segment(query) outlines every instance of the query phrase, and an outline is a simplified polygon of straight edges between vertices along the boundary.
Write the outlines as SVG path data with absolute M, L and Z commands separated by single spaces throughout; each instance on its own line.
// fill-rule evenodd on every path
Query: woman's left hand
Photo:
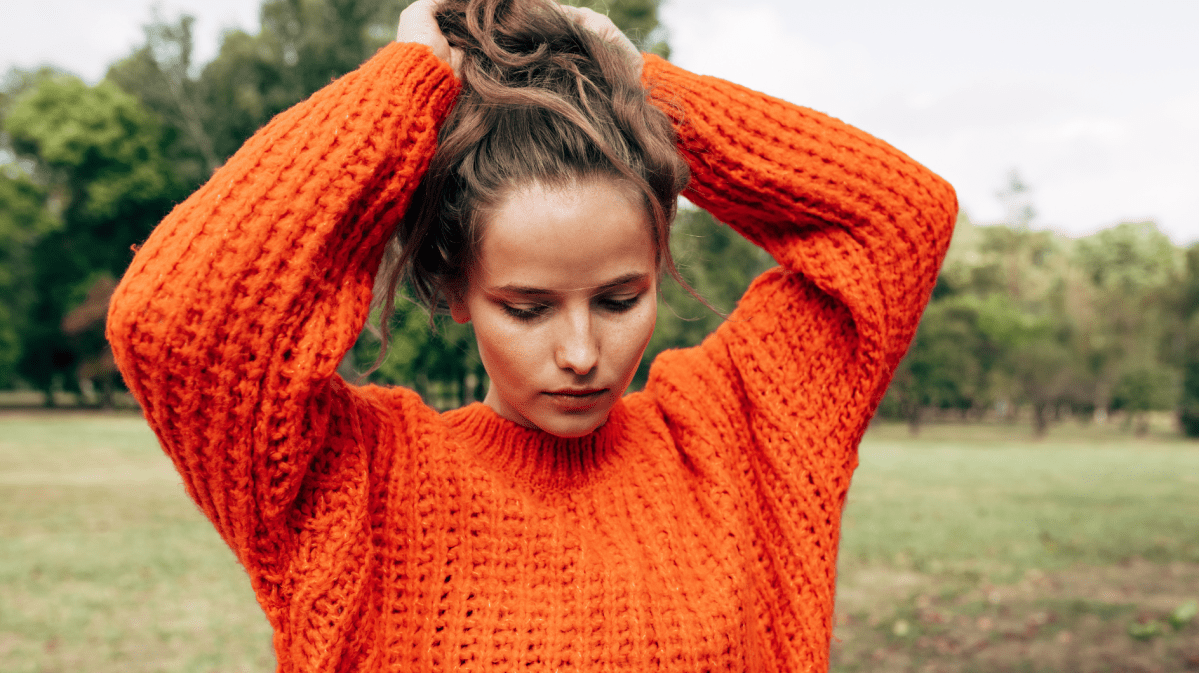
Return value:
M 596 34 L 603 40 L 627 55 L 636 72 L 640 75 L 643 65 L 642 56 L 630 39 L 606 16 L 591 9 L 563 5 L 559 7 L 577 23 Z
M 410 5 L 401 13 L 396 41 L 422 44 L 430 48 L 437 57 L 449 64 L 455 76 L 460 79 L 463 53 L 460 49 L 452 48 L 441 31 L 436 19 L 436 12 L 442 0 L 418 0 Z

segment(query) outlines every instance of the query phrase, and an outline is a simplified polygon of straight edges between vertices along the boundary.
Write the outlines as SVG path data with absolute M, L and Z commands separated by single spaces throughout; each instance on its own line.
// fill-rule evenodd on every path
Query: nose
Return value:
M 555 350 L 555 360 L 558 367 L 580 376 L 585 375 L 592 371 L 598 363 L 599 349 L 598 341 L 593 330 L 590 311 L 581 307 L 562 313 L 563 320 Z

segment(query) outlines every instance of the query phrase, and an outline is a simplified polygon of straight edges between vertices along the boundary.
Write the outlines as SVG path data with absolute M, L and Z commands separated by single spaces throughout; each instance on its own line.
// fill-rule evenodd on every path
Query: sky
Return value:
M 694 72 L 718 76 L 837 117 L 882 138 L 948 179 L 956 187 L 962 208 L 975 223 L 1001 222 L 1007 213 L 999 196 L 1014 170 L 1031 189 L 1028 198 L 1037 213 L 1032 226 L 1082 236 L 1124 221 L 1152 220 L 1179 245 L 1199 240 L 1199 0 L 844 0 L 817 3 L 800 0 L 663 0 L 661 14 L 675 63 Z M 143 41 L 141 29 L 156 8 L 168 20 L 185 11 L 197 17 L 197 55 L 202 62 L 215 55 L 222 30 L 235 27 L 256 31 L 258 0 L 0 0 L 0 71 L 50 62 L 96 83 L 109 64 Z

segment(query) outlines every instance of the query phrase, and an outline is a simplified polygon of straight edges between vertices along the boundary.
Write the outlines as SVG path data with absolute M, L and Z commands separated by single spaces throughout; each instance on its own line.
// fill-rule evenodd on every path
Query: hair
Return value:
M 463 50 L 461 77 L 463 87 L 454 107 L 440 129 L 437 149 L 383 258 L 374 300 L 382 309 L 380 324 L 383 345 L 376 368 L 385 356 L 388 342 L 387 324 L 393 311 L 397 287 L 406 283 L 416 301 L 434 313 L 445 312 L 453 299 L 462 295 L 477 252 L 487 211 L 498 206 L 513 190 L 536 182 L 552 188 L 594 178 L 615 178 L 640 193 L 648 213 L 659 274 L 665 272 L 686 287 L 669 252 L 669 230 L 676 214 L 677 198 L 689 181 L 689 171 L 676 146 L 676 134 L 668 116 L 652 104 L 628 55 L 577 23 L 550 0 L 444 0 L 435 16 L 451 47 Z

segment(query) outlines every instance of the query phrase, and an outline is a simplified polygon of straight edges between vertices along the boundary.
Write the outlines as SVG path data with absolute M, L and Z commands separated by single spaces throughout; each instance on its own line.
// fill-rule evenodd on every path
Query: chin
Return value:
M 538 419 L 542 421 L 537 423 L 537 427 L 548 434 L 567 439 L 586 436 L 602 426 L 607 421 L 608 415 L 606 411 L 602 416 L 597 417 L 590 415 L 584 418 L 566 418 Z
M 592 409 L 585 413 L 578 413 L 574 414 L 557 412 L 543 413 L 529 419 L 536 427 L 545 432 L 561 438 L 576 438 L 585 436 L 593 432 L 600 427 L 607 421 L 611 409 L 610 405 L 606 405 L 601 409 Z

